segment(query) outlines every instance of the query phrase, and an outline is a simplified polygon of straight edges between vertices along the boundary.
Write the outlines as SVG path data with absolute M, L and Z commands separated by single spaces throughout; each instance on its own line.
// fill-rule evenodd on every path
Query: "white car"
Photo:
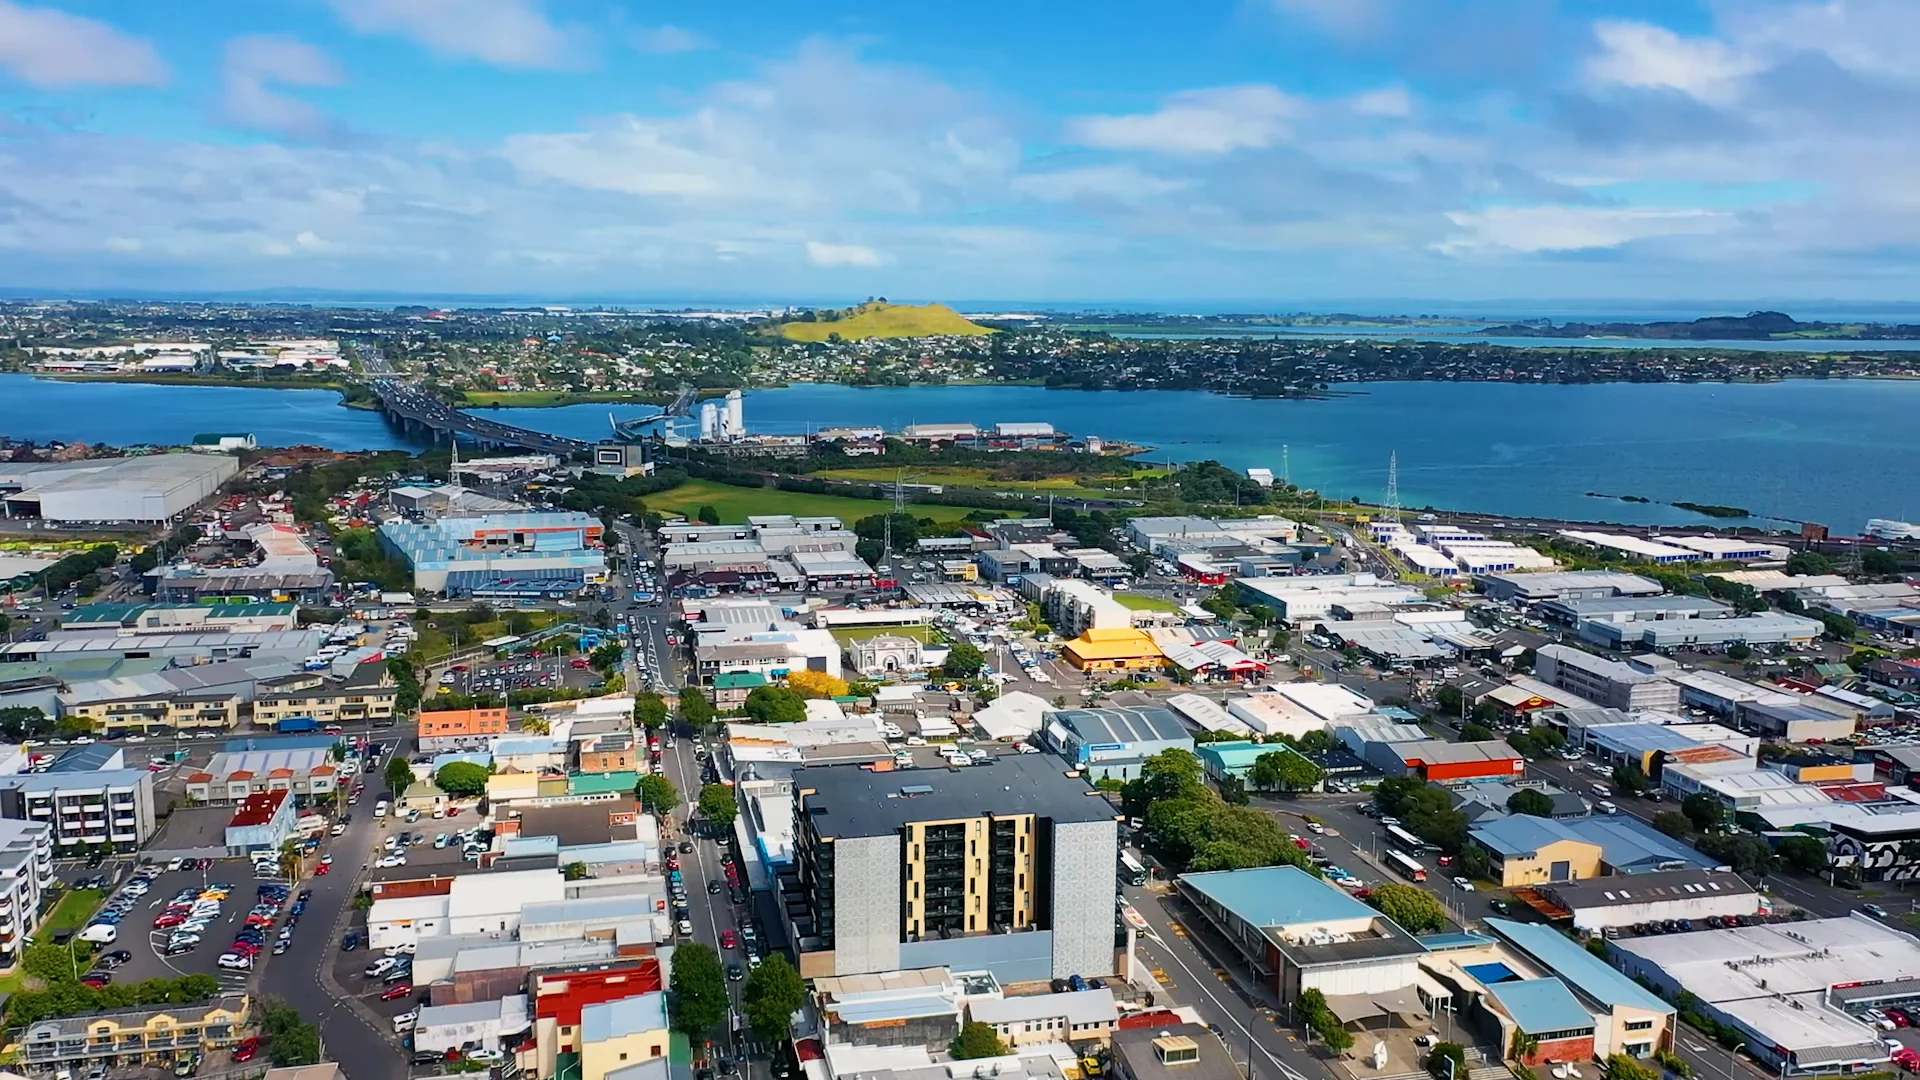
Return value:
M 1456 876 L 1452 878 L 1452 883 L 1462 891 L 1467 892 L 1475 892 L 1475 887 L 1471 880 L 1463 876 Z
M 496 1063 L 504 1059 L 504 1054 L 500 1050 L 493 1048 L 481 1048 L 467 1051 L 463 1054 L 467 1060 L 490 1064 Z
M 393 1025 L 396 1031 L 405 1031 L 411 1029 L 415 1024 L 418 1018 L 418 1010 L 411 1010 L 398 1015 L 393 1018 Z
M 418 947 L 412 943 L 404 943 L 385 949 L 384 956 L 391 958 L 414 955 Z
M 1306 822 L 1306 828 L 1311 832 L 1318 834 L 1324 834 L 1326 830 L 1319 822 L 1313 821 Z
M 252 961 L 249 957 L 235 953 L 224 953 L 218 958 L 217 963 L 221 968 L 236 970 L 246 970 L 252 968 Z
M 407 858 L 401 854 L 390 854 L 378 860 L 374 865 L 378 868 L 388 868 L 407 865 Z

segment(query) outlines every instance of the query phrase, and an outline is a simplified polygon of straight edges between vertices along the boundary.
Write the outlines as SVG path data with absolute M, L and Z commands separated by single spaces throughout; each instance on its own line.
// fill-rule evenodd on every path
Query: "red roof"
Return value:
M 250 794 L 239 806 L 229 823 L 230 828 L 262 825 L 271 820 L 279 807 L 289 799 L 291 793 L 282 790 Z
M 618 1000 L 663 989 L 658 960 L 646 959 L 637 963 L 603 971 L 535 976 L 535 1013 L 537 1018 L 552 1018 L 561 1026 L 577 1026 L 581 1020 L 581 1012 L 584 1006 Z
M 249 770 L 238 770 L 229 774 L 227 780 L 248 780 L 253 778 L 255 774 Z
M 208 783 L 214 779 L 213 774 L 202 771 L 196 771 L 186 777 L 186 783 Z

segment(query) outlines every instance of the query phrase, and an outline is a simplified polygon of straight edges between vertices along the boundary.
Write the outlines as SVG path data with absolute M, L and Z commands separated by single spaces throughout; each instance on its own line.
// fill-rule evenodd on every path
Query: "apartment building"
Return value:
M 252 713 L 256 725 L 273 727 L 282 719 L 309 717 L 322 724 L 369 723 L 391 725 L 396 719 L 397 684 L 382 662 L 361 663 L 344 680 L 321 672 L 300 672 L 261 682 Z
M 37 926 L 42 895 L 53 883 L 53 840 L 51 827 L 40 822 L 0 821 L 0 970 L 11 971 L 19 962 L 28 938 Z
M 1005 755 L 966 768 L 897 772 L 850 764 L 802 768 L 794 772 L 797 874 L 788 911 L 803 976 L 816 977 L 935 967 L 986 968 L 1005 984 L 1112 972 L 1116 966 L 1114 907 L 1117 849 L 1116 811 L 1080 777 L 1044 755 Z
M 38 1071 L 94 1064 L 121 1067 L 148 1065 L 171 1066 L 179 1055 L 207 1054 L 232 1047 L 251 1018 L 249 996 L 240 993 L 197 1003 L 168 1004 L 48 1019 L 27 1025 L 19 1035 L 20 1062 Z
M 235 690 L 183 690 L 169 686 L 137 686 L 115 687 L 101 683 L 142 683 L 148 680 L 131 679 L 99 681 L 61 695 L 61 709 L 65 717 L 85 719 L 93 731 L 110 738 L 128 734 L 146 735 L 203 730 L 224 731 L 236 726 L 245 697 Z
M 1536 652 L 1534 677 L 1551 686 L 1569 691 L 1602 706 L 1626 711 L 1647 710 L 1678 711 L 1680 704 L 1680 686 L 1654 670 L 1656 664 L 1635 659 L 1624 661 L 1611 660 L 1564 645 L 1546 645 Z
M 206 803 L 240 803 L 257 793 L 283 792 L 302 797 L 327 797 L 339 786 L 342 774 L 329 749 L 303 748 L 219 752 L 213 755 L 205 769 L 189 773 L 186 778 L 186 792 L 190 800 Z
M 110 844 L 117 851 L 133 850 L 148 841 L 155 829 L 152 773 L 145 769 L 107 769 L 96 771 L 62 771 L 57 767 L 44 773 L 0 776 L 0 819 L 43 823 L 51 828 L 55 851 L 65 853 L 86 845 Z
M 505 734 L 507 727 L 507 708 L 476 708 L 450 710 L 424 710 L 418 715 L 420 749 L 429 752 L 480 748 L 485 746 L 492 737 Z

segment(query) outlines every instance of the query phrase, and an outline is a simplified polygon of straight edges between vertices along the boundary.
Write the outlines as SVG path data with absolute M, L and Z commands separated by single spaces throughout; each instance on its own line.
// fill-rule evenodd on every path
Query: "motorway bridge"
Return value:
M 425 436 L 438 443 L 444 437 L 460 436 L 485 448 L 516 447 L 564 455 L 591 450 L 592 444 L 586 441 L 532 430 L 481 418 L 451 407 L 416 385 L 393 379 L 374 379 L 370 386 L 378 396 L 381 410 L 388 420 L 412 436 Z

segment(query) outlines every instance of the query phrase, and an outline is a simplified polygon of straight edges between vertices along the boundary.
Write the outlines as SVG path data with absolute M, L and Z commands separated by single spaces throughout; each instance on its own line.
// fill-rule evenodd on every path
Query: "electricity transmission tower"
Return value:
M 1391 451 L 1382 519 L 1391 524 L 1399 524 L 1401 509 L 1398 482 L 1397 451 Z

